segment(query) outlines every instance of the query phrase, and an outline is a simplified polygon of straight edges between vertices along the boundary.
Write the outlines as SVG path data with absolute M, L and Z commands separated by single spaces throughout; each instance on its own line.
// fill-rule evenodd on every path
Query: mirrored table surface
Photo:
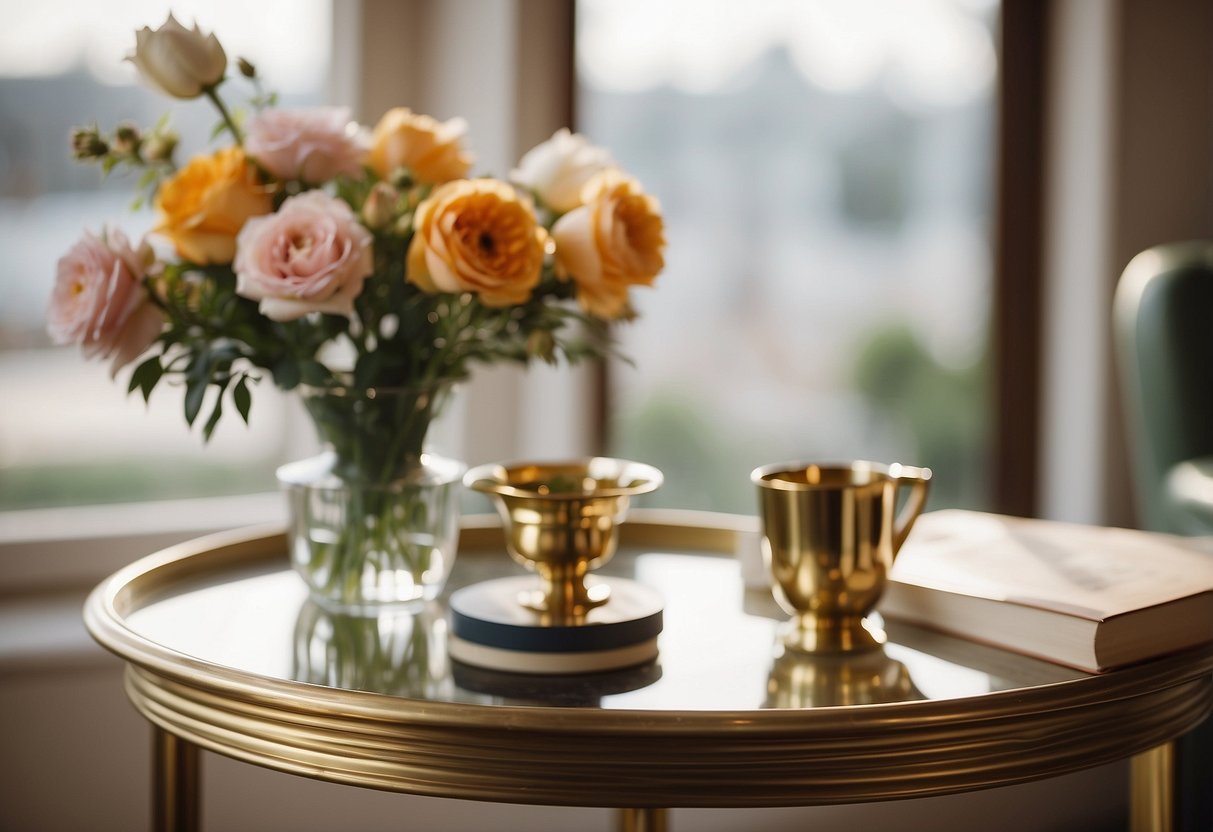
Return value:
M 334 614 L 313 602 L 288 562 L 280 530 L 237 532 L 167 550 L 124 569 L 96 590 L 85 611 L 94 637 L 128 662 L 127 691 L 137 708 L 159 728 L 189 743 L 272 768 L 344 783 L 449 797 L 545 804 L 635 807 L 813 805 L 941 794 L 1044 777 L 1130 756 L 1164 743 L 1198 722 L 1213 705 L 1213 651 L 1204 649 L 1097 676 L 888 620 L 884 651 L 844 659 L 784 653 L 777 634 L 787 617 L 764 590 L 744 587 L 735 553 L 758 542 L 755 518 L 641 510 L 624 526 L 619 554 L 597 573 L 630 578 L 658 590 L 666 605 L 657 661 L 598 675 L 532 675 L 477 669 L 448 658 L 446 595 L 464 585 L 523 572 L 505 553 L 502 532 L 490 518 L 468 518 L 447 594 L 421 608 L 368 618 Z

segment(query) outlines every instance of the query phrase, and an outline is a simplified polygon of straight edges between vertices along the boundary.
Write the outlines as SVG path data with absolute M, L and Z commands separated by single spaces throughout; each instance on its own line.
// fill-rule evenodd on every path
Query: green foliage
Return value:
M 143 461 L 101 458 L 70 464 L 43 464 L 27 466 L 6 466 L 0 480 L 0 505 L 12 510 L 72 505 L 93 505 L 193 497 L 202 492 L 215 495 L 248 493 L 273 490 L 276 484 L 273 465 L 256 466 L 246 460 L 227 462 L 212 460 L 181 459 L 161 456 Z
M 901 427 L 911 445 L 903 450 L 908 458 L 898 461 L 929 466 L 933 472 L 931 503 L 932 508 L 954 507 L 983 508 L 986 496 L 987 411 L 988 362 L 985 353 L 966 366 L 946 367 L 934 358 L 914 331 L 899 322 L 871 334 L 858 350 L 854 370 L 855 384 L 877 419 L 889 426 Z
M 645 401 L 641 407 L 623 414 L 612 428 L 612 453 L 653 464 L 666 475 L 662 489 L 641 499 L 647 505 L 745 513 L 752 513 L 756 506 L 748 473 L 765 458 L 747 443 L 739 443 L 726 426 L 710 418 L 713 409 L 684 391 L 669 388 Z

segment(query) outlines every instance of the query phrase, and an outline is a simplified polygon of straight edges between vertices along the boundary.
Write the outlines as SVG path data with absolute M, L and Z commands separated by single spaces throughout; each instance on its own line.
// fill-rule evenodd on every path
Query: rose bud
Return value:
M 227 63 L 226 54 L 214 34 L 205 35 L 195 23 L 193 30 L 184 28 L 170 13 L 165 23 L 156 31 L 146 27 L 136 32 L 136 50 L 127 57 L 136 67 L 144 79 L 156 88 L 173 97 L 184 99 L 196 98 L 223 79 Z
M 376 230 L 386 228 L 396 217 L 397 212 L 396 208 L 399 198 L 399 194 L 392 186 L 385 182 L 378 182 L 373 186 L 364 203 L 361 212 L 363 221 L 368 227 Z
M 170 162 L 179 140 L 177 134 L 170 130 L 159 130 L 147 138 L 144 143 L 143 152 L 144 158 L 149 161 L 162 162 Z
M 99 135 L 95 128 L 75 128 L 71 135 L 72 150 L 74 158 L 84 160 L 104 157 L 109 151 L 109 146 Z
M 112 149 L 117 153 L 125 155 L 138 155 L 141 143 L 140 133 L 135 126 L 128 124 L 122 124 L 116 128 L 112 145 Z
M 550 364 L 556 364 L 555 347 L 555 339 L 550 331 L 537 329 L 528 336 L 526 344 L 526 351 L 529 356 L 541 359 Z

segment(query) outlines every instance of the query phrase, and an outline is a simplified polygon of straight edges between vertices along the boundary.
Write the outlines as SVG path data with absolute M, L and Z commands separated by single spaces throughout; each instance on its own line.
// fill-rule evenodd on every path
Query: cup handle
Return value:
M 896 483 L 896 493 L 903 486 L 909 486 L 911 490 L 907 502 L 898 515 L 894 525 L 893 544 L 894 555 L 900 550 L 925 505 L 932 474 L 931 469 L 895 464 L 890 466 L 889 473 Z

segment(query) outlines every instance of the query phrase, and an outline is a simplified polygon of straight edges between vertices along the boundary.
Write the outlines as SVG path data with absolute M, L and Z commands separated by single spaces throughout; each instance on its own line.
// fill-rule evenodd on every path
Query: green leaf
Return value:
M 203 429 L 203 440 L 208 442 L 221 417 L 222 411 L 222 390 L 220 390 L 220 394 L 216 397 L 214 407 L 210 416 Z
M 201 409 L 208 384 L 206 380 L 190 380 L 187 384 L 186 393 L 184 402 L 185 416 L 188 425 L 192 426 Z
M 137 182 L 136 186 L 136 190 L 143 190 L 155 182 L 158 176 L 158 171 L 152 167 L 144 170 Z
M 329 370 L 322 364 L 314 360 L 306 359 L 299 363 L 300 376 L 303 382 L 313 386 L 323 386 L 328 382 L 330 375 Z
M 233 388 L 232 393 L 233 402 L 246 425 L 249 423 L 249 414 L 251 406 L 251 394 L 247 385 L 247 377 L 242 376 Z
M 163 372 L 159 356 L 154 356 L 141 363 L 132 374 L 127 393 L 133 392 L 138 387 L 146 403 L 149 399 L 152 391 L 162 376 Z
M 369 388 L 375 385 L 384 362 L 384 354 L 380 351 L 361 354 L 355 366 L 354 377 L 354 385 L 359 388 Z
M 150 396 L 155 386 L 161 377 L 162 372 L 157 364 L 154 373 L 149 372 L 145 378 L 141 381 L 140 388 L 140 392 L 146 404 L 150 402 Z
M 199 350 L 192 354 L 185 370 L 185 374 L 188 382 L 192 383 L 197 382 L 206 383 L 208 379 L 210 367 L 210 357 L 209 350 L 204 346 L 197 349 Z
M 298 363 L 292 358 L 285 358 L 271 368 L 275 384 L 284 390 L 291 390 L 299 385 L 301 378 L 301 372 Z

